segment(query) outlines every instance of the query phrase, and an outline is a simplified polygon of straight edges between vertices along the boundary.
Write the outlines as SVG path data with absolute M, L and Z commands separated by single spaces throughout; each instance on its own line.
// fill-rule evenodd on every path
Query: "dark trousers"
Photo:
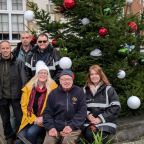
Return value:
M 16 134 L 16 133 L 18 130 L 21 122 L 22 114 L 20 102 L 19 98 L 18 100 L 16 99 L 8 99 L 2 98 L 4 99 L 0 99 L 0 113 L 2 120 L 3 125 L 4 133 L 6 139 L 14 138 Z M 11 105 L 14 113 L 15 119 L 15 130 L 13 130 L 10 119 L 10 107 Z
M 28 125 L 20 131 L 17 135 L 17 137 L 18 137 L 20 141 L 16 142 L 16 144 L 35 144 L 39 143 L 38 144 L 41 142 L 38 143 L 39 137 L 40 139 L 42 135 L 45 136 L 45 131 L 44 127 L 41 127 L 35 124 L 31 124 L 33 125 Z

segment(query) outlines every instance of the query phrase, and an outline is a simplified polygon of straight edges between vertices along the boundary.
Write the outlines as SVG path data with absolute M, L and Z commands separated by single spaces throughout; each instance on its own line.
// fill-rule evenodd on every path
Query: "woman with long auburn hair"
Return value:
M 86 81 L 86 85 L 84 87 L 84 91 L 86 95 L 87 111 L 87 118 L 84 125 L 83 132 L 84 136 L 87 141 L 92 142 L 94 141 L 93 133 L 97 134 L 98 132 L 102 132 L 103 142 L 104 143 L 106 143 L 107 139 L 107 138 L 110 134 L 114 134 L 116 131 L 116 126 L 115 121 L 120 111 L 120 105 L 119 98 L 114 88 L 111 86 L 109 81 L 107 77 L 100 66 L 98 65 L 92 65 L 89 69 L 88 76 Z

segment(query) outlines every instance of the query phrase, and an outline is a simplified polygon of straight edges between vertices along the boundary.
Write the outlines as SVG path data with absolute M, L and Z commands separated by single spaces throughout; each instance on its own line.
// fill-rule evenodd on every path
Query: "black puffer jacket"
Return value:
M 76 86 L 73 86 L 71 90 L 68 92 L 63 91 L 63 90 L 60 86 L 50 93 L 47 103 L 44 113 L 43 118 L 43 124 L 46 129 L 49 130 L 52 128 L 56 128 L 59 131 L 64 130 L 62 129 L 66 126 L 70 126 L 74 131 L 74 129 L 78 129 L 81 127 L 85 120 L 86 116 L 86 111 L 87 113 L 85 98 L 83 91 L 80 87 Z
M 60 57 L 59 52 L 49 44 L 47 48 L 42 52 L 40 51 L 38 46 L 35 46 L 32 52 L 33 52 L 33 54 L 26 64 L 27 68 L 26 68 L 29 79 L 30 78 L 35 74 L 36 66 L 37 61 L 41 60 L 44 61 L 49 68 L 51 76 L 54 80 L 58 81 L 58 78 L 61 71 L 61 67 L 60 69 L 59 64 Z
M 25 73 L 24 66 L 25 68 L 23 61 L 20 60 L 15 57 L 12 56 L 11 60 L 9 61 L 10 63 L 10 85 L 11 99 L 20 99 L 21 97 L 21 93 L 22 95 L 21 90 L 22 88 L 27 81 L 27 79 Z M 0 55 L 0 66 L 1 70 L 0 75 L 0 99 L 3 98 L 3 94 L 2 91 L 3 85 L 2 81 L 3 79 L 3 75 L 4 71 L 3 70 L 3 66 L 5 65 L 5 61 Z

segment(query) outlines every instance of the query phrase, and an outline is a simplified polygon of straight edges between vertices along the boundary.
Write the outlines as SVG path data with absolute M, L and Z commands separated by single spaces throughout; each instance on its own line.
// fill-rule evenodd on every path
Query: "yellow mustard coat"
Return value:
M 36 117 L 36 115 L 32 113 L 31 117 L 29 116 L 28 118 L 27 113 L 27 107 L 28 105 L 31 92 L 32 90 L 33 84 L 30 80 L 30 82 L 28 82 L 22 90 L 23 92 L 21 100 L 21 106 L 23 114 L 23 115 L 21 123 L 19 130 L 19 131 L 23 129 L 27 124 L 31 124 L 35 121 Z M 57 87 L 57 84 L 52 80 L 51 79 L 50 89 L 51 90 L 47 91 L 46 98 L 44 102 L 44 103 L 41 113 L 42 114 L 46 106 L 47 98 L 48 100 L 48 95 L 50 92 L 51 91 Z

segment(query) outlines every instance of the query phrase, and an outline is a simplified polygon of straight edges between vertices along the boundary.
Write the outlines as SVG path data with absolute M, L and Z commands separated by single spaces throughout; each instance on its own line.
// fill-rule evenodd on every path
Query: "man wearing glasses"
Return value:
M 37 61 L 41 60 L 45 62 L 48 67 L 49 67 L 50 73 L 53 79 L 57 81 L 59 76 L 59 74 L 61 71 L 61 70 L 58 64 L 59 62 L 60 57 L 58 51 L 49 44 L 48 37 L 45 33 L 43 33 L 39 35 L 37 40 L 37 44 L 33 50 L 33 53 L 31 57 L 26 64 L 27 68 L 26 69 L 28 76 L 29 80 L 33 75 L 34 77 L 35 71 L 35 66 L 37 62 Z
M 43 144 L 56 144 L 60 143 L 65 144 L 74 144 L 78 143 L 76 142 L 78 138 L 81 133 L 80 129 L 85 120 L 87 111 L 84 93 L 82 89 L 79 87 L 73 84 L 74 76 L 72 71 L 70 70 L 63 70 L 60 75 L 59 82 L 60 80 L 60 86 L 54 90 L 49 94 L 49 96 L 45 110 L 43 116 L 43 124 L 47 132 L 46 133 L 45 139 Z

